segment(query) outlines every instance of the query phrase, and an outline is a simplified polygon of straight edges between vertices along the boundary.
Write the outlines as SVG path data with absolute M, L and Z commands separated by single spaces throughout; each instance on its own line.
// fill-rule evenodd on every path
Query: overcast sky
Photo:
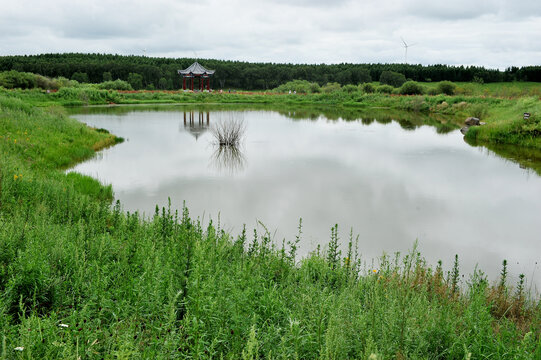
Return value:
M 541 0 L 306 0 L 147 0 L 86 0 L 0 0 L 0 55 L 12 55 L 72 52 L 128 54 L 167 57 L 191 57 L 283 63 L 400 63 L 405 61 L 405 50 L 401 38 L 410 44 L 407 56 L 407 63 L 465 65 L 476 65 L 503 69 L 509 66 L 541 65 Z

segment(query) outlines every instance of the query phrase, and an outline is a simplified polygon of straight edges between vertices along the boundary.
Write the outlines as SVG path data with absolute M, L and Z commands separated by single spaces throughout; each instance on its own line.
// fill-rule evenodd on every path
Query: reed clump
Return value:
M 243 118 L 234 117 L 230 117 L 226 119 L 221 119 L 212 124 L 210 128 L 211 134 L 213 135 L 216 145 L 220 146 L 233 147 L 238 147 L 242 140 L 245 133 L 246 128 L 245 123 Z

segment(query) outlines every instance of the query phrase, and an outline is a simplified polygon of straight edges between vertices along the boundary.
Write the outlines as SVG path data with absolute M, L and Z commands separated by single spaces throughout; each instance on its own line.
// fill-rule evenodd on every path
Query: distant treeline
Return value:
M 325 65 L 258 63 L 204 59 L 198 59 L 200 63 L 207 68 L 216 70 L 212 83 L 213 88 L 236 88 L 254 90 L 272 89 L 291 80 L 305 80 L 322 85 L 333 82 L 343 85 L 361 83 L 379 80 L 382 72 L 391 71 L 403 74 L 408 79 L 419 81 L 440 81 L 445 80 L 457 82 L 494 82 L 527 81 L 541 82 L 541 66 L 511 67 L 503 71 L 481 67 L 468 66 L 389 64 L 341 64 Z M 0 56 L 0 71 L 13 70 L 38 74 L 53 78 L 63 77 L 81 82 L 99 83 L 119 79 L 130 82 L 134 88 L 163 89 L 171 90 L 182 88 L 182 78 L 178 75 L 177 70 L 186 68 L 194 62 L 194 58 L 161 58 L 138 56 L 68 53 L 70 54 L 49 54 L 26 56 Z

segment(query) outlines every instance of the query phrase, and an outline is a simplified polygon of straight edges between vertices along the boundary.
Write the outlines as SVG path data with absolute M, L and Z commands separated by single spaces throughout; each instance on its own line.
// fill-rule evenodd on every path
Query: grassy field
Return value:
M 217 222 L 205 228 L 185 210 L 173 213 L 165 203 L 149 218 L 123 212 L 121 203 L 111 207 L 112 189 L 88 177 L 63 172 L 66 167 L 92 156 L 96 150 L 122 140 L 101 129 L 90 129 L 66 116 L 63 108 L 30 105 L 23 97 L 46 105 L 51 94 L 14 92 L 1 92 L 0 103 L 0 359 L 138 359 L 204 358 L 244 359 L 269 358 L 282 359 L 471 359 L 486 358 L 541 359 L 541 300 L 535 295 L 526 293 L 524 277 L 518 284 L 507 284 L 505 263 L 499 283 L 490 285 L 482 273 L 461 274 L 458 258 L 451 272 L 428 266 L 415 248 L 408 254 L 380 258 L 376 265 L 364 266 L 356 240 L 331 228 L 328 246 L 300 260 L 295 253 L 303 233 L 299 223 L 299 236 L 282 244 L 272 244 L 269 233 L 246 229 L 240 234 L 227 234 Z M 210 98 L 213 94 L 157 94 L 164 97 L 186 96 Z M 338 249 L 338 241 L 349 241 L 349 250 L 342 254 Z M 462 101 L 446 98 L 451 106 Z M 405 96 L 400 102 L 416 101 Z

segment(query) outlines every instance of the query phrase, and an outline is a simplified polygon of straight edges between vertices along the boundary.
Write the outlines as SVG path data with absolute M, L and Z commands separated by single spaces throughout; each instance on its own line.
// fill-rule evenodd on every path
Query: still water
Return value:
M 166 206 L 170 197 L 173 208 L 180 209 L 184 201 L 192 216 L 206 223 L 211 219 L 236 236 L 244 226 L 261 229 L 260 221 L 270 231 L 276 244 L 295 239 L 300 217 L 303 223 L 300 255 L 306 254 L 328 243 L 331 226 L 337 223 L 342 244 L 347 243 L 350 231 L 359 236 L 359 249 L 368 265 L 383 253 L 408 252 L 418 240 L 418 248 L 430 264 L 442 259 L 445 269 L 451 268 L 455 253 L 459 255 L 462 274 L 471 272 L 477 264 L 493 281 L 497 278 L 503 259 L 507 259 L 512 277 L 524 272 L 533 290 L 541 287 L 541 176 L 480 147 L 472 147 L 464 142 L 461 133 L 436 121 L 412 119 L 396 121 L 401 116 L 344 116 L 302 111 L 240 110 L 206 107 L 123 108 L 79 110 L 73 117 L 91 126 L 106 129 L 127 140 L 123 143 L 100 152 L 97 157 L 77 166 L 72 170 L 98 178 L 103 183 L 112 184 L 116 196 L 126 210 L 152 215 L 156 205 Z M 245 135 L 238 151 L 219 151 L 209 130 L 214 123 L 242 118 L 245 125 Z M 422 126 L 423 121 L 436 124 Z

